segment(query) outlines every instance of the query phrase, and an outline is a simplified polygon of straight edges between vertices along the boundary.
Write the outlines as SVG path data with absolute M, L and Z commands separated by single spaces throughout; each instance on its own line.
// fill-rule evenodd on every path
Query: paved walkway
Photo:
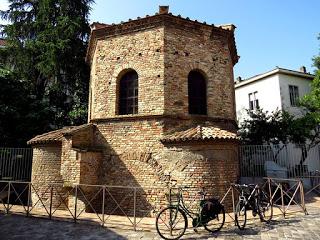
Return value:
M 135 231 L 117 228 L 103 228 L 98 226 L 85 224 L 76 224 L 69 222 L 55 221 L 39 218 L 29 218 L 17 215 L 6 215 L 0 214 L 0 240 L 41 240 L 93 240 L 102 240 L 111 239 L 119 240 L 126 239 L 161 239 L 155 231 Z M 197 235 L 189 228 L 182 239 L 232 239 L 236 240 L 241 239 L 261 239 L 265 240 L 288 239 L 308 239 L 313 240 L 320 239 L 320 202 L 317 202 L 307 207 L 310 214 L 306 216 L 300 213 L 285 219 L 279 217 L 270 224 L 264 224 L 256 220 L 250 223 L 245 230 L 241 231 L 233 226 L 225 227 L 216 235 L 209 234 L 202 229 Z

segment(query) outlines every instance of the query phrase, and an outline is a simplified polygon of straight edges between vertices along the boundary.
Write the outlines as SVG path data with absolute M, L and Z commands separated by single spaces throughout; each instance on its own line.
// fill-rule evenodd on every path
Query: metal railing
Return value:
M 32 160 L 32 149 L 30 148 L 0 148 L 0 180 L 18 180 L 29 181 L 31 180 Z
M 27 216 L 44 217 L 51 219 L 57 219 L 70 220 L 76 223 L 86 221 L 95 222 L 101 225 L 111 226 L 115 227 L 120 225 L 135 229 L 154 229 L 154 218 L 159 211 L 169 203 L 166 196 L 169 190 L 168 188 L 148 188 L 124 186 L 96 185 L 77 184 L 73 186 L 65 187 L 61 184 L 54 184 L 44 187 L 30 182 L 8 181 L 0 181 L 0 212 L 11 213 L 19 213 Z M 307 210 L 305 205 L 303 184 L 301 180 L 287 179 L 266 178 L 261 188 L 267 187 L 275 205 L 279 208 L 284 218 L 289 212 L 294 213 L 299 211 L 307 214 Z M 234 222 L 234 213 L 238 198 L 239 191 L 231 185 L 226 187 L 224 192 L 220 196 L 220 202 L 224 204 L 231 223 Z M 191 198 L 186 200 L 186 203 L 198 205 L 194 197 L 197 192 L 194 188 L 191 192 L 188 188 L 185 194 Z
M 264 185 L 268 186 L 270 197 L 274 205 L 279 207 L 278 208 L 282 213 L 285 218 L 287 213 L 291 210 L 291 212 L 302 212 L 307 215 L 308 214 L 305 203 L 305 196 L 303 184 L 300 179 L 291 179 L 273 178 L 267 177 Z M 289 209 L 292 208 L 295 203 L 295 209 Z
M 315 172 L 320 170 L 320 147 L 319 145 L 312 148 L 307 151 L 303 151 L 301 147 L 293 144 L 289 144 L 285 145 L 244 145 L 239 147 L 239 151 L 240 171 L 241 177 L 268 177 L 295 178 L 307 178 Z M 268 162 L 277 167 L 268 167 Z
M 320 195 L 320 173 L 318 172 L 313 175 L 309 177 L 311 181 L 311 188 L 309 189 L 308 190 L 305 195 L 310 195 L 308 194 L 314 193 L 318 195 Z
M 58 218 L 69 219 L 75 222 L 84 221 L 96 222 L 103 226 L 106 225 L 112 226 L 120 224 L 131 227 L 135 230 L 141 225 L 151 225 L 143 221 L 149 217 L 154 217 L 160 206 L 166 205 L 167 201 L 164 194 L 165 188 L 161 189 L 124 186 L 94 185 L 78 184 L 71 187 L 65 187 L 61 184 L 51 184 L 45 187 L 30 182 L 8 181 L 0 181 L 0 209 L 7 214 L 11 212 L 23 214 L 27 216 L 36 216 L 47 217 L 50 219 Z M 153 227 L 154 221 L 151 222 Z

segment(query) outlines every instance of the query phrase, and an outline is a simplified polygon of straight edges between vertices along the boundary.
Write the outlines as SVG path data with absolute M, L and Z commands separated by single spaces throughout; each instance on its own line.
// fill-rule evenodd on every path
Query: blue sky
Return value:
M 235 68 L 235 77 L 239 76 L 246 78 L 272 69 L 277 66 L 292 69 L 299 69 L 300 66 L 305 65 L 308 71 L 312 72 L 312 56 L 319 54 L 320 41 L 316 39 L 320 31 L 320 22 L 319 18 L 320 0 L 315 0 L 301 1 L 295 0 L 186 0 L 96 0 L 96 4 L 92 5 L 92 10 L 90 20 L 108 23 L 118 23 L 121 21 L 126 21 L 130 18 L 134 19 L 139 16 L 152 15 L 157 12 L 159 5 L 169 5 L 172 13 L 176 15 L 180 14 L 184 17 L 205 21 L 210 24 L 217 24 L 232 23 L 237 26 L 236 33 L 236 41 L 238 52 L 241 58 Z M 7 0 L 0 0 L 0 8 L 4 8 L 6 4 Z

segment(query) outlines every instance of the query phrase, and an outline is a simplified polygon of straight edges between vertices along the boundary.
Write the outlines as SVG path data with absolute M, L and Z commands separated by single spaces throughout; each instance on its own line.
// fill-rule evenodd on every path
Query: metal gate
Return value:
M 30 148 L 0 148 L 0 180 L 18 180 L 29 181 L 31 180 L 32 160 L 32 149 Z

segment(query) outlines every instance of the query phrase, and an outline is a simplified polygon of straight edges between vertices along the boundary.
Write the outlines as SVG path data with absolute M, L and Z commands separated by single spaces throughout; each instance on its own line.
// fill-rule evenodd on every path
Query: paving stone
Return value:
M 111 239 L 119 240 L 130 239 L 137 240 L 135 239 L 159 240 L 161 239 L 155 230 L 133 232 L 135 231 L 118 228 L 105 228 L 93 225 L 83 224 L 75 224 L 70 222 L 56 221 L 33 217 L 29 218 L 17 215 L 8 215 L 0 214 L 0 240 L 21 240 L 28 239 L 38 240 L 42 239 L 51 240 L 100 240 Z M 190 240 L 195 239 L 222 240 L 240 240 L 244 239 L 261 240 L 276 240 L 281 239 L 285 240 L 290 239 L 292 240 L 305 239 L 315 240 L 320 239 L 320 205 L 319 208 L 314 208 L 309 211 L 310 215 L 296 215 L 286 219 L 278 218 L 269 224 L 260 223 L 257 219 L 253 224 L 248 225 L 246 229 L 241 231 L 234 226 L 224 227 L 222 231 L 216 234 L 210 234 L 204 230 L 199 229 L 199 233 L 192 232 L 192 229 L 188 229 L 182 239 Z

